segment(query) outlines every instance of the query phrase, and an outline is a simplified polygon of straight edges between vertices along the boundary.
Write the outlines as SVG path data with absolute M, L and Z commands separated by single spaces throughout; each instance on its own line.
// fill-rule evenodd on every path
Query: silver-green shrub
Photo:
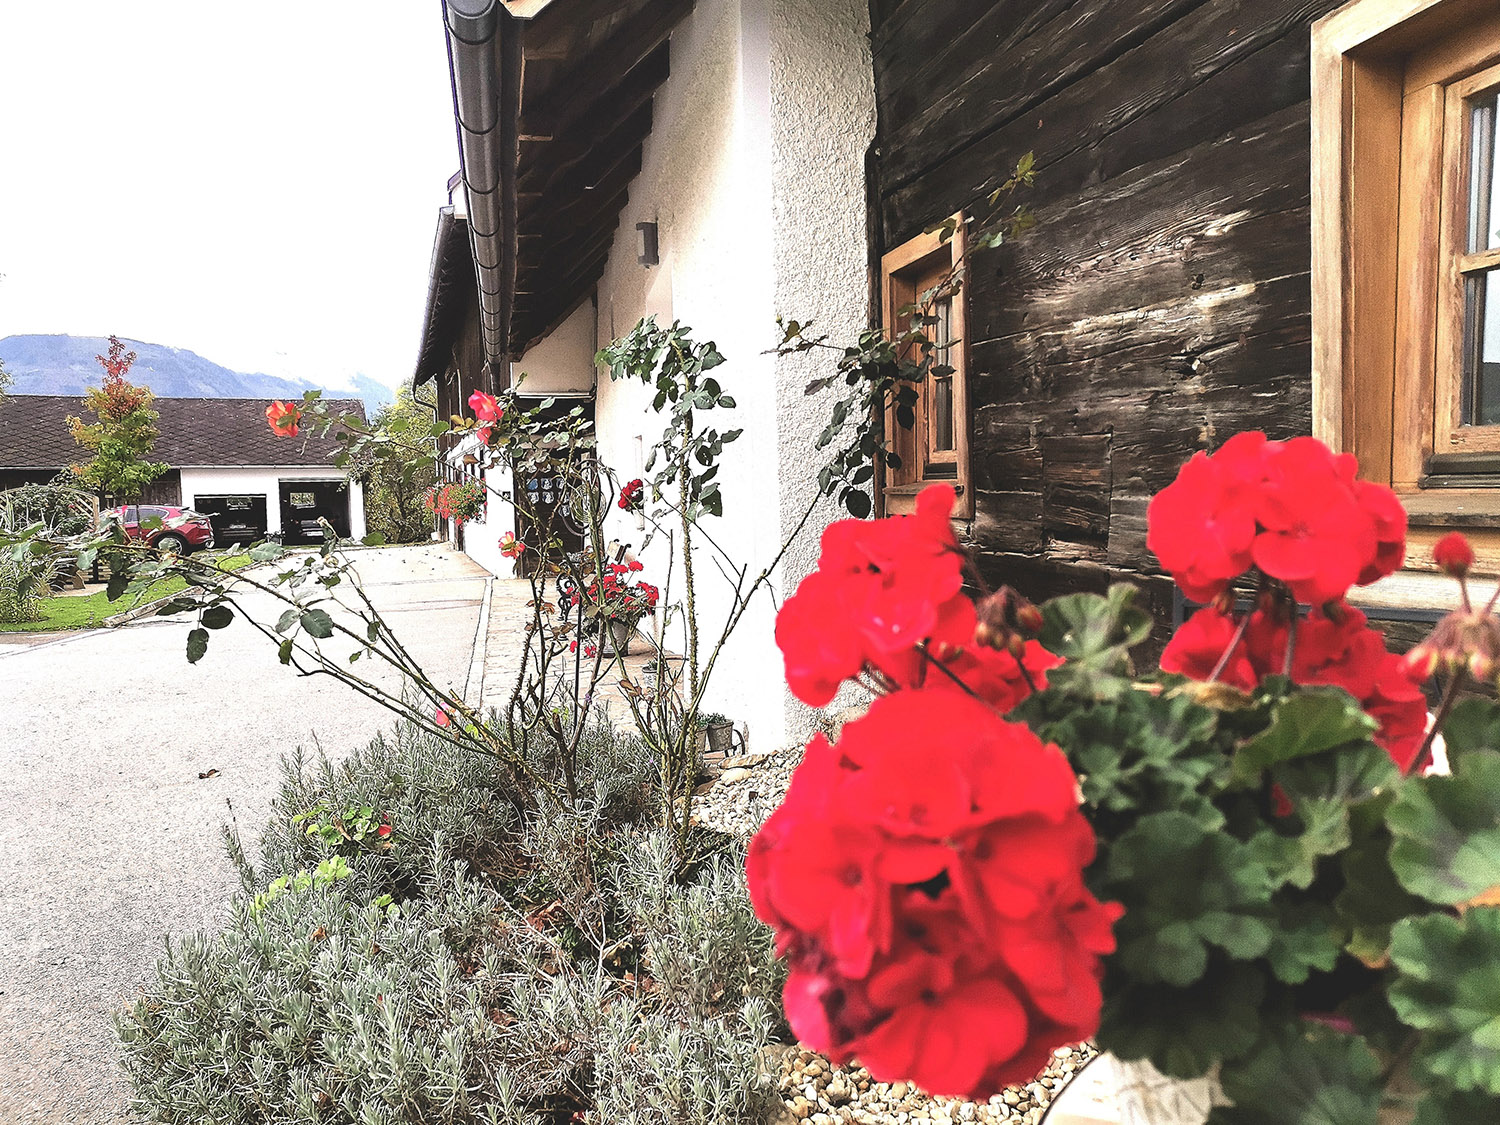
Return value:
M 782 1024 L 770 934 L 751 913 L 737 844 L 704 834 L 696 863 L 682 872 L 652 793 L 654 763 L 639 742 L 603 727 L 589 728 L 579 764 L 580 800 L 569 810 L 514 791 L 495 763 L 404 726 L 341 764 L 292 756 L 254 865 L 230 834 L 245 886 L 222 933 L 172 941 L 154 984 L 118 1021 L 136 1109 L 152 1121 L 182 1125 L 553 1125 L 573 1119 L 595 1125 L 753 1125 L 764 1120 L 775 1094 L 760 1065 L 761 1050 Z M 335 822 L 346 829 L 355 811 L 392 824 L 389 837 L 325 830 Z

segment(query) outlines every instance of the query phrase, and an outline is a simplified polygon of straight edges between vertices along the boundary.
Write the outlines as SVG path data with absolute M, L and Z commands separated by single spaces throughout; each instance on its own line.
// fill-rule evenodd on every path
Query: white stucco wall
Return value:
M 811 445 L 827 406 L 802 399 L 806 367 L 764 355 L 777 341 L 775 314 L 816 317 L 837 333 L 862 325 L 866 302 L 863 168 L 874 120 L 867 14 L 859 0 L 702 0 L 672 36 L 672 76 L 657 96 L 654 126 L 598 292 L 598 342 L 601 346 L 653 313 L 664 326 L 678 319 L 700 340 L 713 339 L 730 362 L 715 373 L 738 408 L 712 416 L 719 429 L 744 428 L 744 437 L 726 451 L 720 476 L 726 516 L 705 526 L 733 560 L 754 575 L 771 562 L 807 488 L 815 488 L 817 462 Z M 768 749 L 802 733 L 809 721 L 785 694 L 781 661 L 773 640 L 774 602 L 764 591 L 717 667 L 707 706 L 751 725 L 753 745 Z M 597 418 L 602 458 L 626 479 L 641 473 L 642 453 L 664 429 L 643 386 L 614 383 L 600 375 Z M 696 555 L 702 633 L 712 637 L 730 609 L 731 595 L 705 544 Z M 661 264 L 649 269 L 636 261 L 635 224 L 658 222 Z M 648 580 L 665 585 L 668 551 L 660 537 L 643 555 Z M 817 526 L 812 526 L 787 573 L 798 578 L 816 557 Z M 617 512 L 609 533 L 638 546 L 645 536 L 634 518 Z M 681 651 L 681 633 L 667 643 Z M 785 575 L 772 591 L 780 599 Z
M 876 120 L 867 0 L 771 0 L 771 98 L 775 313 L 786 318 L 812 322 L 836 344 L 851 344 L 868 322 L 869 292 L 865 154 L 874 137 Z M 775 360 L 779 459 L 784 468 L 780 498 L 780 526 L 783 537 L 789 535 L 817 493 L 817 474 L 829 451 L 816 451 L 816 439 L 831 416 L 836 390 L 810 398 L 803 393 L 808 382 L 834 368 L 830 353 L 815 351 Z M 838 504 L 824 499 L 783 561 L 783 581 L 788 593 L 816 566 L 821 528 L 847 514 Z M 813 727 L 814 713 L 786 695 L 788 737 L 805 738 Z
M 196 507 L 197 496 L 240 495 L 264 496 L 267 501 L 268 533 L 279 534 L 282 529 L 280 502 L 280 481 L 339 481 L 345 478 L 340 470 L 324 466 L 266 468 L 181 468 L 181 486 L 184 506 Z M 349 487 L 351 537 L 357 540 L 364 537 L 367 532 L 362 484 L 351 481 Z
M 534 396 L 577 394 L 590 391 L 594 383 L 595 371 L 594 366 L 596 318 L 593 300 L 586 300 L 550 335 L 527 352 L 520 362 L 511 364 L 512 384 L 521 395 Z

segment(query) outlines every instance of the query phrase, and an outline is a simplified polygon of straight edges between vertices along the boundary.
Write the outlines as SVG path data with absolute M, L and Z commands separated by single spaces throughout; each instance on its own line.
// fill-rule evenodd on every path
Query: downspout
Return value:
M 517 210 L 516 173 L 519 156 L 519 106 L 524 23 L 512 18 L 497 0 L 444 0 L 445 24 L 459 148 L 479 300 L 482 348 L 490 391 L 497 392 L 509 386 L 508 344 L 517 273 Z

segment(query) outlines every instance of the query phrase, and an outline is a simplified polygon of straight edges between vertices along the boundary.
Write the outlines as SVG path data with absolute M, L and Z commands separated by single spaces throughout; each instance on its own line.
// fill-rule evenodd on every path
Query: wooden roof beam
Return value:
M 531 135 L 559 137 L 568 132 L 602 94 L 621 84 L 624 78 L 668 39 L 677 23 L 693 10 L 694 0 L 654 0 L 645 10 L 627 20 L 619 30 L 579 59 L 567 72 L 551 83 L 548 93 L 523 107 L 521 132 Z

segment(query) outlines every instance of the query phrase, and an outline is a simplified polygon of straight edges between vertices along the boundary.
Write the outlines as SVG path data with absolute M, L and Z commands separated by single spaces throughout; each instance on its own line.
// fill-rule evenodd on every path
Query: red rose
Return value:
M 278 436 L 294 436 L 298 435 L 301 410 L 296 404 L 277 400 L 272 402 L 266 411 L 266 416 L 271 429 Z
M 477 420 L 492 423 L 499 422 L 503 417 L 503 411 L 499 406 L 496 397 L 476 389 L 470 396 L 468 403 Z
M 642 480 L 638 478 L 632 480 L 623 486 L 618 501 L 618 507 L 627 511 L 635 511 L 641 508 L 643 500 L 644 484 Z

